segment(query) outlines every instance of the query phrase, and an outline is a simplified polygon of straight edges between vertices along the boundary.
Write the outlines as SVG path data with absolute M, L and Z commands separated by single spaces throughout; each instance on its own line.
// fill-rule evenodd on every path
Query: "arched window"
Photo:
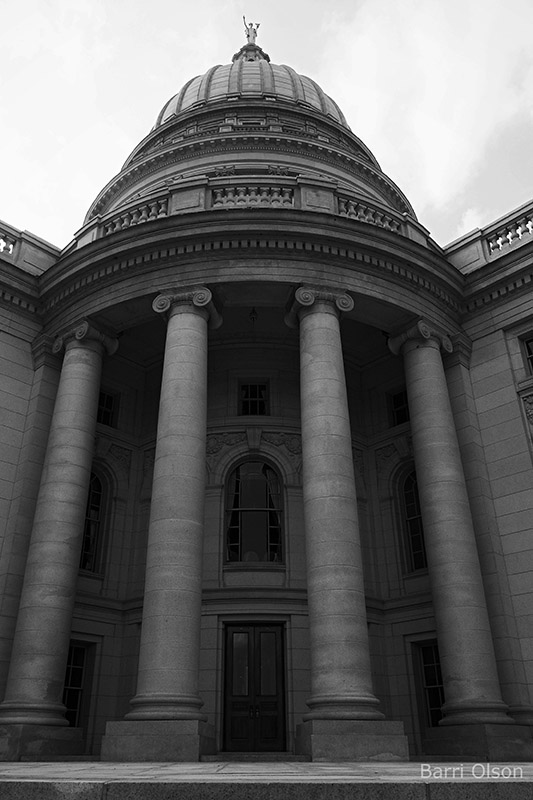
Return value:
M 401 489 L 401 495 L 406 545 L 406 558 L 408 571 L 415 571 L 427 568 L 427 562 L 419 497 L 418 493 L 416 473 L 412 471 L 404 478 Z
M 103 481 L 95 473 L 91 474 L 85 520 L 83 539 L 80 561 L 80 569 L 91 572 L 99 572 L 101 547 L 103 534 L 103 527 L 105 503 L 105 494 Z
M 230 563 L 241 562 L 279 562 L 283 561 L 282 544 L 282 506 L 280 480 L 274 469 L 262 461 L 246 461 L 235 468 L 228 478 L 226 497 L 226 549 L 225 560 Z

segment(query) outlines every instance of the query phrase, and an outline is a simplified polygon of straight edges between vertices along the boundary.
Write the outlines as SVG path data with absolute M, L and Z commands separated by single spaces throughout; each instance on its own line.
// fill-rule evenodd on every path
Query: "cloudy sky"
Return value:
M 242 15 L 260 24 L 258 42 L 275 63 L 285 63 L 316 80 L 343 110 L 352 130 L 370 147 L 384 171 L 399 185 L 414 207 L 420 221 L 442 246 L 475 227 L 482 227 L 533 198 L 533 4 L 532 0 L 217 0 L 0 0 L 2 24 L 0 130 L 1 154 L 0 219 L 62 247 L 72 239 L 95 195 L 120 168 L 135 145 L 149 132 L 161 107 L 188 79 L 219 63 L 227 63 L 244 42 Z

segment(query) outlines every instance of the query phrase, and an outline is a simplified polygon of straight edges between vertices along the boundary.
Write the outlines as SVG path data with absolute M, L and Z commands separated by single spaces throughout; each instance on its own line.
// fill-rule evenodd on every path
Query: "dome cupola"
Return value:
M 257 25 L 245 24 L 246 44 L 234 55 L 230 64 L 213 66 L 202 75 L 192 78 L 163 106 L 150 133 L 132 152 L 118 175 L 103 189 L 87 213 L 86 226 L 98 220 L 100 227 L 92 238 L 161 217 L 203 211 L 249 207 L 280 208 L 341 214 L 399 232 L 405 215 L 417 219 L 406 197 L 384 173 L 368 147 L 351 131 L 339 106 L 313 80 L 284 65 L 273 64 L 268 54 L 256 44 Z

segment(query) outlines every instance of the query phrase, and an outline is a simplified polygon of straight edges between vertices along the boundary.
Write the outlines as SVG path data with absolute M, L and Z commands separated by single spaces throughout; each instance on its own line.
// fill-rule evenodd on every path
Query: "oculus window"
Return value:
M 226 536 L 225 559 L 226 563 L 262 562 L 278 563 L 283 561 L 282 544 L 282 505 L 280 480 L 276 471 L 263 461 L 247 461 L 237 466 L 229 476 L 226 492 Z

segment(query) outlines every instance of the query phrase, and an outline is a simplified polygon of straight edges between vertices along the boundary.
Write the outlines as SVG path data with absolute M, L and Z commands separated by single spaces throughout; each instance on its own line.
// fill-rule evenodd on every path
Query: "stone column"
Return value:
M 506 736 L 500 727 L 514 725 L 507 713 L 507 707 L 502 701 L 478 555 L 460 453 L 440 351 L 441 347 L 450 352 L 452 348 L 449 338 L 440 334 L 421 320 L 406 333 L 389 341 L 391 352 L 403 354 L 417 477 L 446 702 L 441 727 L 454 726 L 448 733 L 440 731 L 433 751 L 461 755 L 483 755 L 502 758 L 512 751 L 499 748 Z
M 314 759 L 350 760 L 387 754 L 394 758 L 408 756 L 400 725 L 385 723 L 372 690 L 372 683 L 350 425 L 339 322 L 340 312 L 353 310 L 354 302 L 347 294 L 314 287 L 301 287 L 296 290 L 294 311 L 300 323 L 300 361 L 304 515 L 307 561 L 307 582 L 311 651 L 311 697 L 308 702 L 310 710 L 300 731 L 300 749 L 311 753 Z
M 190 290 L 158 296 L 153 305 L 155 311 L 168 315 L 167 332 L 161 389 L 148 540 L 146 574 L 137 692 L 131 703 L 132 709 L 124 722 L 108 724 L 101 755 L 106 760 L 197 760 L 204 746 L 203 738 L 209 736 L 201 710 L 202 703 L 198 691 L 201 608 L 203 521 L 205 500 L 208 318 L 216 325 L 220 323 L 208 289 L 193 286 Z
M 54 352 L 66 348 L 49 435 L 27 559 L 5 697 L 0 707 L 0 725 L 4 725 L 0 758 L 17 748 L 14 726 L 26 742 L 41 737 L 60 748 L 61 735 L 50 732 L 49 727 L 67 726 L 62 697 L 86 508 L 93 452 L 102 360 L 105 349 L 113 354 L 118 344 L 84 322 L 54 343 Z M 32 733 L 27 730 L 28 725 L 35 726 Z

